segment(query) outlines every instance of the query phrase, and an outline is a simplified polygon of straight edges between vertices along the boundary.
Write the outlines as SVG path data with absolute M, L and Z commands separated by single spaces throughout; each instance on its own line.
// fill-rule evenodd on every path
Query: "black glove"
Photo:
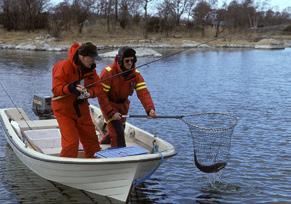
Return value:
M 96 63 L 93 63 L 90 67 L 91 70 L 94 70 L 96 67 Z
M 77 96 L 79 96 L 81 93 L 76 89 L 78 88 L 76 88 L 79 83 L 79 81 L 75 81 L 75 82 L 70 83 L 68 87 L 68 88 L 70 92 L 71 93 Z
M 93 71 L 96 67 L 96 64 L 94 63 L 90 65 L 90 68 L 86 67 L 85 65 L 81 64 L 80 69 L 82 73 L 82 74 L 86 74 Z

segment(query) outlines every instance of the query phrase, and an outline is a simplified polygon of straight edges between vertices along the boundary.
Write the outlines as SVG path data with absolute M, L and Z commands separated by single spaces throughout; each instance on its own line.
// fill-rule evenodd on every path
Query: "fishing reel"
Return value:
M 83 88 L 81 91 L 81 93 L 78 97 L 78 99 L 82 99 L 80 100 L 86 99 L 90 97 L 90 93 L 88 92 L 86 88 Z

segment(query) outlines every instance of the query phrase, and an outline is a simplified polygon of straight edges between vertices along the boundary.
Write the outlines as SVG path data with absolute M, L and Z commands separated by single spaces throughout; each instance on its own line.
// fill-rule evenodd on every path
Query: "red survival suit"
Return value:
M 93 156 L 95 152 L 100 150 L 98 138 L 96 135 L 95 128 L 90 115 L 89 104 L 87 99 L 80 102 L 75 94 L 71 94 L 68 87 L 70 83 L 77 81 L 83 80 L 85 88 L 92 83 L 96 83 L 87 89 L 91 98 L 98 97 L 100 106 L 104 112 L 104 114 L 110 117 L 115 113 L 109 103 L 105 93 L 103 92 L 102 87 L 99 82 L 100 78 L 99 77 L 94 69 L 84 75 L 81 71 L 80 67 L 75 64 L 73 60 L 75 54 L 80 45 L 76 43 L 71 46 L 68 55 L 68 59 L 60 61 L 54 65 L 52 72 L 52 90 L 54 97 L 58 96 L 69 95 L 65 97 L 57 100 L 52 100 L 52 109 L 59 125 L 62 137 L 61 139 L 62 149 L 60 156 L 65 157 L 77 157 L 78 153 L 79 139 L 82 144 L 85 152 L 85 157 L 89 158 Z
M 122 71 L 118 63 L 118 60 L 116 56 L 114 63 L 110 66 L 105 67 L 102 71 L 100 76 L 102 83 L 103 89 L 107 95 L 111 105 L 115 111 L 125 116 L 128 112 L 130 102 L 128 99 L 129 96 L 133 94 L 134 90 L 136 90 L 137 95 L 147 113 L 152 109 L 155 110 L 154 105 L 150 94 L 148 90 L 145 82 L 142 76 L 135 68 L 131 70 L 130 79 L 125 78 L 120 74 Z M 124 129 L 125 119 L 124 117 L 121 121 L 112 121 L 108 122 L 107 126 L 109 135 L 111 140 L 111 147 L 120 147 L 125 146 L 124 135 L 124 130 L 119 130 L 115 125 L 117 122 L 122 123 Z M 103 114 L 107 111 L 101 108 Z M 118 74 L 120 76 L 114 76 Z

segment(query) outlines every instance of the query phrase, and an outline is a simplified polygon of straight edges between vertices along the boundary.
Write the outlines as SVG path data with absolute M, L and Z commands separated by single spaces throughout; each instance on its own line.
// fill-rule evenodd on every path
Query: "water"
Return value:
M 273 203 L 291 203 L 291 130 L 290 126 L 291 120 L 291 91 L 289 87 L 291 80 L 291 49 L 273 51 L 263 50 L 210 50 L 189 51 L 153 64 L 140 70 L 146 80 L 155 102 L 157 113 L 163 115 L 181 115 L 193 112 L 230 112 L 239 118 L 239 122 L 235 129 L 232 140 L 231 157 L 227 166 L 220 175 L 219 182 L 215 181 L 198 171 L 193 164 L 193 150 L 187 126 L 178 120 L 160 120 L 129 119 L 130 122 L 148 131 L 156 134 L 174 145 L 178 154 L 164 163 L 151 178 L 132 192 L 129 199 L 129 203 Z M 0 203 L 105 203 L 107 199 L 44 180 L 25 167 L 16 157 L 6 143 L 2 129 L 0 135 Z M 32 94 L 50 95 L 50 72 L 52 65 L 55 61 L 64 57 L 64 53 L 12 51 L 0 50 L 0 79 L 16 105 L 23 108 L 31 118 L 35 118 L 31 109 Z M 131 114 L 143 114 L 144 112 L 136 96 L 132 96 Z M 0 95 L 0 109 L 14 106 L 2 89 Z M 97 72 L 106 64 L 111 60 L 100 61 Z M 141 58 L 137 63 L 142 63 L 152 60 L 151 58 Z M 93 99 L 92 104 L 98 104 Z

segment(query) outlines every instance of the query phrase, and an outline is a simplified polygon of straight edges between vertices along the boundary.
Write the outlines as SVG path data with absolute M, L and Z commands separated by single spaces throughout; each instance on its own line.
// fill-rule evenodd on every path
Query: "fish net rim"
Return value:
M 187 115 L 180 119 L 190 127 L 188 128 L 195 128 L 201 130 L 199 131 L 210 132 L 222 132 L 227 131 L 232 129 L 236 126 L 238 122 L 238 118 L 235 116 L 229 113 L 217 112 L 206 112 L 202 113 L 196 113 L 189 115 Z M 230 123 L 228 127 L 219 128 L 215 127 L 216 128 L 203 127 L 199 125 L 194 124 L 185 118 L 192 116 L 200 116 L 203 115 L 220 115 L 229 117 Z

